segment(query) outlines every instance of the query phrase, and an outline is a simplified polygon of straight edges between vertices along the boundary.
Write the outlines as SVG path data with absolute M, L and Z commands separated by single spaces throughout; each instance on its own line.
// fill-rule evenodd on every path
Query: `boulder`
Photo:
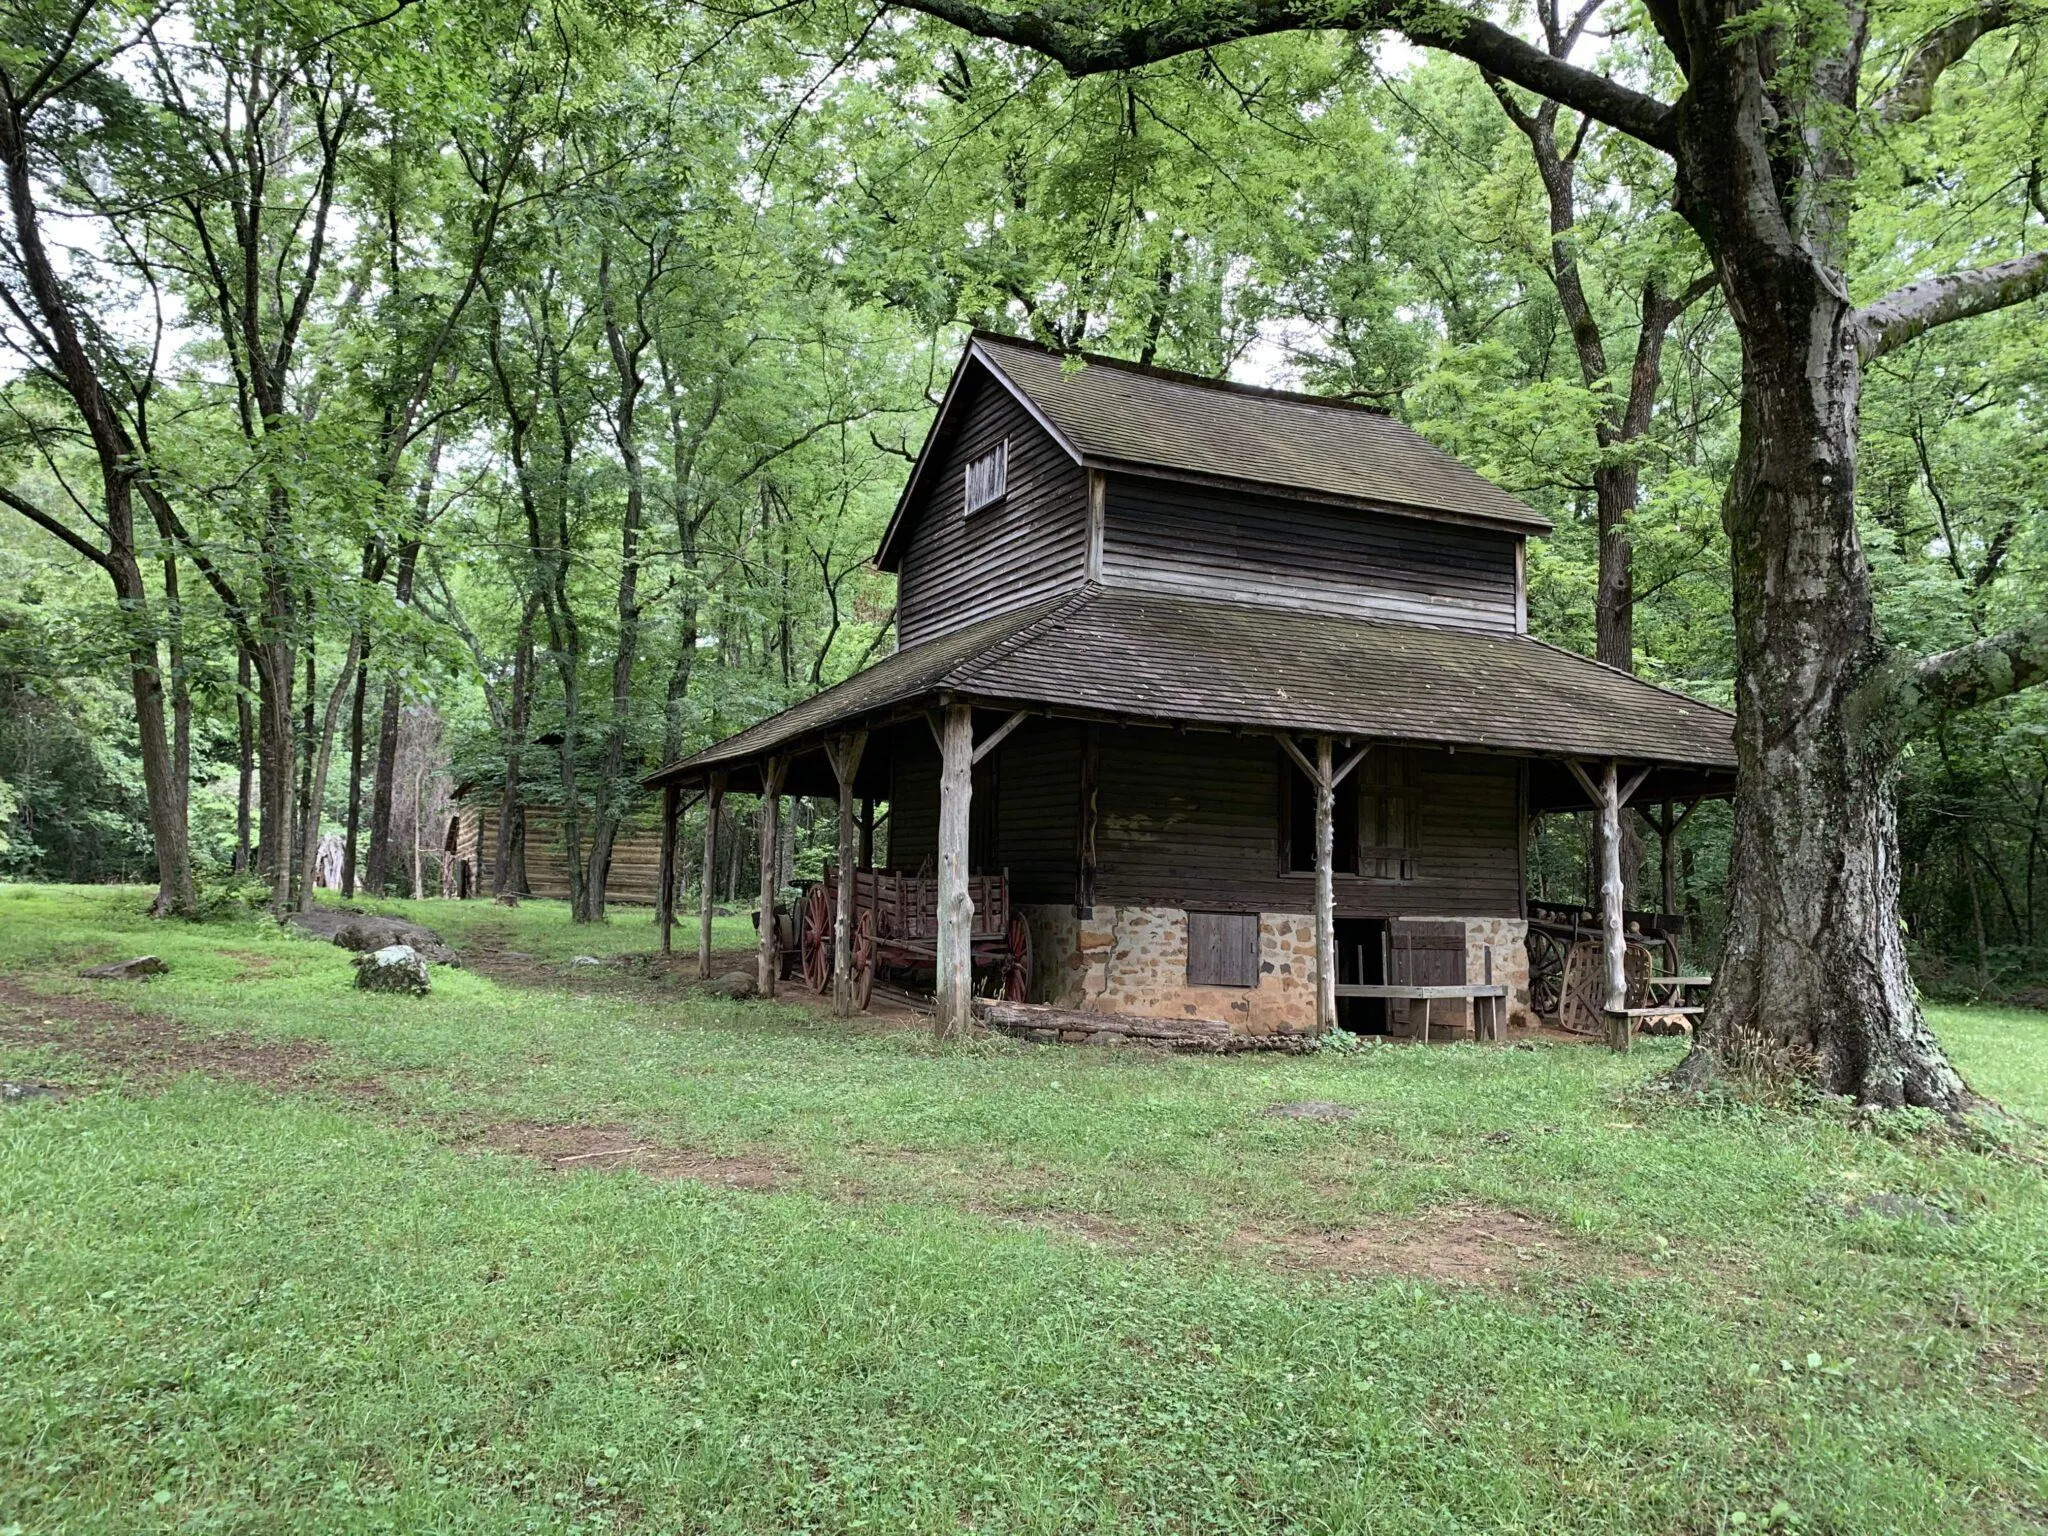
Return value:
M 310 937 L 321 938 L 356 953 L 367 953 L 397 945 L 412 948 L 432 964 L 459 966 L 460 959 L 435 930 L 401 918 L 378 916 L 341 909 L 320 908 L 309 912 L 292 913 L 287 919 L 287 925 Z
M 588 955 L 572 956 L 568 963 L 572 968 L 581 967 L 596 967 L 601 966 L 605 963 L 597 957 Z
M 753 973 L 736 969 L 702 985 L 702 990 L 715 996 L 737 999 L 754 997 L 757 990 L 757 978 Z
M 88 979 L 139 980 L 168 973 L 170 968 L 161 958 L 153 956 L 143 956 L 132 959 L 88 968 L 79 972 L 80 977 Z
M 357 988 L 368 991 L 419 996 L 428 994 L 430 988 L 428 963 L 409 945 L 395 944 L 358 956 L 355 962 Z
M 497 895 L 494 899 L 496 905 L 515 909 L 520 903 L 519 895 L 508 892 Z

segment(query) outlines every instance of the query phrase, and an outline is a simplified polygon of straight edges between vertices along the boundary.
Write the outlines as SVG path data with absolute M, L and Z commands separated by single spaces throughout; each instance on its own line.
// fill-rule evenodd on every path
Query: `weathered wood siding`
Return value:
M 1088 540 L 1086 475 L 1007 392 L 976 367 L 963 387 L 971 392 L 961 409 L 953 439 L 930 465 L 920 505 L 910 509 L 911 530 L 899 576 L 897 625 L 900 646 L 912 646 L 985 618 L 1022 607 L 1078 584 L 1085 576 Z M 969 516 L 964 514 L 964 465 L 1008 437 L 1008 491 L 1002 500 Z
M 654 905 L 659 887 L 660 834 L 658 828 L 634 827 L 630 822 L 614 842 L 607 880 L 607 903 L 630 905 Z M 552 806 L 527 806 L 525 814 L 525 863 L 530 897 L 567 900 L 570 893 L 559 819 Z M 470 896 L 491 896 L 497 845 L 498 808 L 494 802 L 487 806 L 469 806 L 460 811 L 457 856 L 472 862 Z M 588 857 L 588 829 L 584 833 L 584 858 Z
M 996 786 L 993 847 L 972 847 L 971 864 L 975 873 L 1009 872 L 1014 902 L 1070 902 L 1073 898 L 1079 807 L 1079 727 L 1067 722 L 1031 720 L 1008 737 L 977 774 L 978 780 L 991 778 Z M 911 874 L 936 857 L 939 761 L 935 746 L 905 731 L 892 738 L 889 859 L 892 867 Z M 988 824 L 983 815 L 975 816 L 976 827 Z M 977 729 L 993 728 L 985 717 Z
M 1280 840 L 1281 750 L 1270 739 L 1130 729 L 1102 733 L 1098 900 L 1109 905 L 1158 905 L 1221 911 L 1304 912 L 1313 909 L 1313 874 L 1283 874 Z M 1517 764 L 1508 758 L 1416 751 L 1419 804 L 1415 880 L 1385 883 L 1342 874 L 1336 878 L 1336 911 L 1343 918 L 1407 914 L 1511 916 L 1522 912 Z
M 1307 502 L 1213 490 L 1160 479 L 1112 475 L 1107 483 L 1102 576 L 1106 584 L 1386 620 L 1513 632 L 1518 624 L 1517 535 L 1461 525 L 1353 511 Z
M 1202 911 L 1305 912 L 1313 908 L 1313 875 L 1282 872 L 1280 748 L 1266 737 L 1105 728 L 1101 729 L 1097 902 L 1107 905 L 1171 906 Z M 1335 881 L 1338 916 L 1514 916 L 1522 914 L 1518 764 L 1509 758 L 1414 750 L 1418 800 L 1415 880 L 1387 883 L 1340 874 Z M 1067 722 L 1033 720 L 998 750 L 999 832 L 989 871 L 1008 869 L 1017 902 L 1072 901 L 1079 826 L 1079 727 Z M 938 756 L 907 738 L 892 764 L 891 862 L 910 873 L 936 851 Z

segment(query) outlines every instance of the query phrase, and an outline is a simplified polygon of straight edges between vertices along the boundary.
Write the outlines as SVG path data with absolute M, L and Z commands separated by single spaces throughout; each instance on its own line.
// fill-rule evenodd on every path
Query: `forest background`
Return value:
M 341 833 L 348 891 L 434 889 L 450 790 L 556 812 L 571 848 L 578 911 L 602 917 L 611 840 L 648 820 L 639 775 L 856 670 L 892 645 L 893 584 L 867 563 L 969 325 L 1191 371 L 1294 386 L 1385 407 L 1556 520 L 1530 557 L 1530 625 L 1537 635 L 1726 703 L 1734 649 L 1720 499 L 1737 445 L 1737 345 L 1660 156 L 1568 112 L 1545 114 L 1461 61 L 1337 34 L 1257 40 L 1128 75 L 1072 80 L 1042 59 L 884 9 L 793 8 L 765 21 L 663 6 L 7 3 L 1 143 L 12 212 L 0 283 L 0 868 L 12 878 L 156 879 L 151 777 L 188 826 L 195 902 L 302 901 L 322 831 Z M 2039 300 L 1930 333 L 1873 364 L 1863 418 L 1861 516 L 1888 636 L 1925 654 L 2048 607 L 2048 450 L 2039 421 L 2048 305 Z M 1922 986 L 1948 993 L 2007 993 L 2048 975 L 2036 890 L 2048 817 L 2048 698 L 2038 689 L 1951 719 L 1906 754 L 1900 792 L 1904 911 Z M 1956 251 L 2035 249 L 2048 236 L 2041 81 L 2024 32 L 1982 44 L 1942 79 L 1963 109 L 1887 140 L 1856 233 L 1857 281 L 1883 291 L 1903 264 Z M 1683 831 L 1682 898 L 1711 946 L 1729 837 L 1725 810 L 1707 806 Z M 1557 52 L 1649 69 L 1627 12 L 1525 17 Z M 1583 830 L 1547 827 L 1531 872 L 1548 896 L 1585 894 Z M 129 566 L 100 479 L 111 441 L 133 494 Z M 793 874 L 819 859 L 833 834 L 822 806 L 788 851 Z M 137 673 L 160 679 L 163 750 L 152 763 Z M 1893 69 L 1920 31 L 1908 16 L 1871 67 Z

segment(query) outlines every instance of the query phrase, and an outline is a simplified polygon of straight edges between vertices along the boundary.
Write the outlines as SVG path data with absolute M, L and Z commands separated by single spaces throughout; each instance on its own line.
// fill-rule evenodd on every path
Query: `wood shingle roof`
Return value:
M 1394 624 L 1089 585 L 899 652 L 843 683 L 653 775 L 648 783 L 695 779 L 711 769 L 750 762 L 775 751 L 811 745 L 825 731 L 907 712 L 947 693 L 960 700 L 1130 721 L 1278 731 L 1478 748 L 1529 755 L 1611 758 L 1724 772 L 1734 767 L 1733 715 L 1525 635 Z

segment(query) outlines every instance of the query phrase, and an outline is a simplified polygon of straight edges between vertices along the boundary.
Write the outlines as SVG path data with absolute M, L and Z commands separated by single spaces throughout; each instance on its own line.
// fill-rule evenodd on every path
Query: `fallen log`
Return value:
M 1040 1043 L 1098 1044 L 1140 1044 L 1180 1051 L 1219 1053 L 1250 1051 L 1306 1052 L 1315 1048 L 1315 1037 L 1304 1033 L 1257 1035 L 1241 1033 L 1223 1021 L 1199 1018 L 1163 1018 L 1089 1012 L 991 999 L 976 999 L 976 1021 L 991 1030 Z

